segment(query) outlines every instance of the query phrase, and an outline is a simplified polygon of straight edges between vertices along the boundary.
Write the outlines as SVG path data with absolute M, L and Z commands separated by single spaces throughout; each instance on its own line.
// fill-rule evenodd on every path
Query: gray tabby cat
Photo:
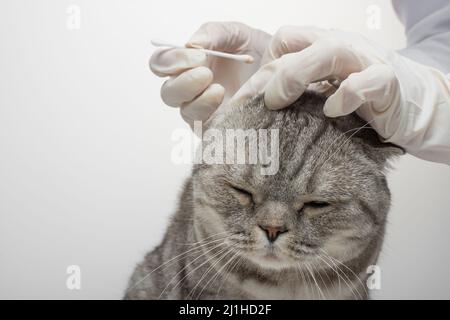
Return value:
M 124 299 L 368 299 L 366 284 L 368 266 L 375 264 L 383 242 L 386 218 L 390 205 L 390 195 L 385 176 L 388 159 L 404 152 L 391 144 L 381 143 L 376 133 L 355 114 L 337 119 L 326 118 L 321 111 L 326 97 L 308 92 L 288 108 L 278 111 L 269 111 L 260 96 L 245 105 L 231 107 L 211 121 L 210 127 L 218 129 L 279 129 L 279 171 L 274 175 L 261 175 L 260 164 L 196 165 L 182 192 L 178 211 L 174 215 L 163 241 L 136 267 Z

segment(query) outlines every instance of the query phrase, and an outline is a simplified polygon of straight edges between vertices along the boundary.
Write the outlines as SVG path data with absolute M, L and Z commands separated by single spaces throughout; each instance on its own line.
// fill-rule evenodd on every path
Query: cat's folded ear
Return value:
M 393 160 L 398 157 L 405 154 L 405 150 L 399 146 L 388 142 L 384 142 L 382 137 L 380 137 L 376 131 L 366 122 L 360 119 L 357 115 L 353 114 L 346 117 L 336 118 L 334 123 L 342 132 L 354 132 L 350 135 L 357 139 L 359 138 L 364 149 L 367 155 L 377 163 L 385 166 L 388 160 Z M 354 131 L 355 129 L 359 130 Z
M 366 150 L 368 155 L 378 163 L 385 165 L 389 160 L 393 160 L 405 154 L 406 153 L 404 149 L 394 144 L 386 142 L 382 142 L 378 136 L 376 140 L 372 139 L 368 145 L 366 145 Z

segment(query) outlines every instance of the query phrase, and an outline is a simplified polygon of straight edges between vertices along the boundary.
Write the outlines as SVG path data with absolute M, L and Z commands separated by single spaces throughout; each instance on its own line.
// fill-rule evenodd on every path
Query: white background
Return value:
M 273 33 L 284 24 L 312 25 L 358 31 L 392 49 L 402 48 L 405 42 L 402 28 L 395 16 L 389 1 L 334 0 L 221 1 L 85 0 L 1 0 L 0 5 L 0 298 L 120 299 L 133 266 L 162 238 L 169 215 L 174 211 L 183 180 L 189 173 L 189 166 L 174 165 L 170 160 L 172 131 L 186 127 L 176 110 L 163 105 L 158 95 L 161 81 L 149 72 L 147 63 L 152 50 L 149 39 L 156 38 L 183 43 L 202 22 L 214 20 L 237 20 Z M 379 298 L 449 298 L 450 240 L 450 168 L 404 156 L 390 175 L 393 202 L 387 236 L 381 260 L 382 289 L 373 295 Z M 82 272 L 82 288 L 78 292 L 66 289 L 66 267 L 79 264 Z M 366 9 L 372 3 L 381 7 L 381 30 L 370 30 L 366 25 Z M 67 9 L 73 3 L 81 8 L 81 30 L 70 30 L 66 27 Z

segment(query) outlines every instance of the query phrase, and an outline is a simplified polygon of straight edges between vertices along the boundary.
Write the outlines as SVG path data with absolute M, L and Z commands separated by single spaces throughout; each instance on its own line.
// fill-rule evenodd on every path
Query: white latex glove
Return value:
M 351 33 L 303 27 L 282 27 L 271 40 L 263 59 L 264 66 L 236 93 L 232 100 L 237 103 L 264 92 L 266 105 L 271 109 L 280 109 L 294 102 L 305 90 L 309 84 L 324 80 L 337 81 L 340 85 L 337 91 L 327 99 L 323 112 L 330 117 L 342 116 L 355 111 L 372 126 L 385 141 L 401 146 L 409 153 L 426 160 L 450 164 L 450 79 L 440 71 L 415 62 L 392 51 L 385 50 L 359 35 Z
M 209 56 L 196 49 L 160 49 L 155 51 L 150 60 L 150 68 L 157 75 L 163 77 L 171 77 L 163 85 L 161 89 L 161 97 L 167 105 L 180 108 L 182 118 L 192 126 L 194 121 L 206 121 L 210 116 L 221 104 L 225 102 L 259 69 L 262 56 L 271 36 L 265 32 L 251 28 L 246 25 L 235 22 L 211 22 L 203 25 L 189 40 L 186 47 L 196 47 L 238 54 L 249 54 L 255 58 L 254 64 L 247 64 L 227 59 Z

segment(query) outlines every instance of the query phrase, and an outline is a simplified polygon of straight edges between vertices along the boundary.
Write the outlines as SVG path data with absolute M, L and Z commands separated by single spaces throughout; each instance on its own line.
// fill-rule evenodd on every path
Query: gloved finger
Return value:
M 202 48 L 227 52 L 234 53 L 238 53 L 245 52 L 250 46 L 250 41 L 252 44 L 265 43 L 264 41 L 258 41 L 258 39 L 254 39 L 254 37 L 268 37 L 269 35 L 262 32 L 257 32 L 252 28 L 244 24 L 236 22 L 210 22 L 203 24 L 192 36 L 187 43 L 187 47 Z M 252 49 L 256 51 L 257 47 Z
M 177 107 L 181 106 L 185 102 L 191 101 L 197 96 L 201 94 L 211 83 L 213 79 L 213 74 L 211 70 L 205 67 L 198 67 L 182 73 L 179 76 L 171 78 L 164 83 L 161 89 L 161 96 L 164 103 L 170 106 Z
M 185 103 L 181 106 L 180 111 L 182 118 L 193 127 L 194 121 L 204 121 L 208 120 L 211 115 L 215 112 L 222 102 L 224 97 L 225 89 L 221 85 L 217 84 L 211 84 L 202 94 L 192 101 Z
M 276 110 L 288 106 L 301 96 L 310 83 L 326 80 L 331 80 L 335 79 L 342 80 L 346 78 L 352 73 L 361 71 L 371 64 L 361 54 L 357 54 L 351 46 L 336 39 L 332 38 L 325 38 L 317 41 L 307 48 L 299 52 L 287 54 L 271 63 L 278 64 L 276 71 L 264 89 L 265 93 L 265 101 L 267 108 Z
M 263 55 L 262 64 L 265 64 L 280 57 L 285 54 L 301 51 L 306 48 L 319 39 L 324 37 L 329 33 L 326 30 L 310 26 L 283 26 L 277 31 L 271 39 Z
M 230 100 L 230 104 L 234 104 L 239 105 L 252 98 L 263 93 L 266 86 L 269 81 L 273 76 L 276 71 L 277 64 L 276 60 L 263 66 L 239 88 L 239 90 L 232 96 Z
M 375 64 L 361 72 L 352 74 L 345 80 L 341 84 L 338 90 L 331 96 L 327 100 L 324 106 L 324 114 L 329 117 L 336 117 L 346 115 L 352 113 L 364 104 L 370 104 L 370 109 L 364 112 L 377 113 L 381 113 L 392 104 L 393 99 L 398 98 L 399 88 L 398 81 L 392 69 L 386 65 L 380 64 Z M 367 114 L 367 119 L 372 118 Z
M 157 49 L 152 55 L 149 64 L 151 71 L 156 75 L 162 77 L 177 75 L 187 70 L 207 64 L 207 58 L 206 54 L 199 50 L 193 49 L 179 49 L 165 48 L 163 49 Z

